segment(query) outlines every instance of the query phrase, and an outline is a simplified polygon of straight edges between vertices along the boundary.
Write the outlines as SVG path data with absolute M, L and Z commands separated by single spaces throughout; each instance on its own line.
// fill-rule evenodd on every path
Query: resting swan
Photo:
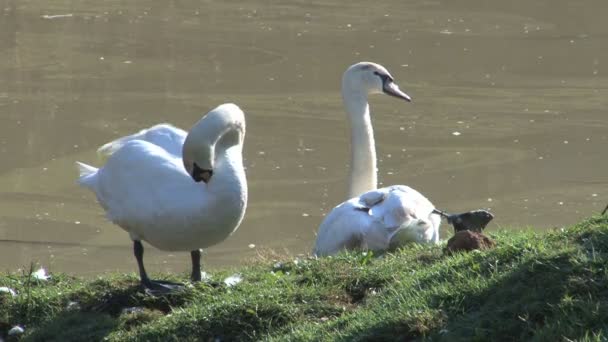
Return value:
M 362 62 L 353 65 L 345 71 L 342 81 L 342 96 L 351 128 L 351 155 L 349 195 L 350 199 L 340 204 L 331 211 L 320 225 L 313 253 L 319 256 L 332 255 L 344 249 L 357 249 L 386 250 L 391 243 L 400 244 L 410 241 L 438 243 L 439 239 L 440 216 L 433 212 L 434 207 L 428 199 L 412 188 L 402 185 L 391 186 L 377 189 L 376 160 L 375 145 L 368 102 L 368 94 L 383 93 L 410 102 L 411 98 L 399 89 L 389 72 L 381 65 L 368 62 Z
M 106 144 L 99 149 L 100 154 L 110 154 L 105 165 L 99 169 L 77 162 L 80 172 L 79 183 L 94 192 L 101 206 L 105 209 L 108 219 L 128 232 L 133 242 L 133 247 L 139 270 L 141 282 L 145 289 L 155 292 L 164 292 L 177 288 L 179 284 L 150 280 L 144 267 L 142 240 L 161 250 L 170 251 L 191 251 L 192 267 L 191 280 L 201 281 L 200 260 L 201 256 L 200 249 L 214 245 L 224 240 L 237 229 L 245 213 L 247 202 L 247 183 L 242 162 L 242 150 L 245 133 L 245 115 L 235 104 L 223 104 L 212 110 L 196 123 L 188 133 L 168 124 L 157 125 Z

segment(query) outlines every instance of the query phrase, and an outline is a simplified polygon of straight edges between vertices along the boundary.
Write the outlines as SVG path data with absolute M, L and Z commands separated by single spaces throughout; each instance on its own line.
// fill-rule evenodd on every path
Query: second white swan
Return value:
M 313 253 L 319 256 L 331 255 L 345 249 L 359 249 L 386 250 L 392 242 L 399 245 L 409 241 L 437 243 L 439 239 L 440 216 L 434 213 L 434 206 L 426 197 L 410 187 L 399 185 L 377 189 L 376 152 L 368 101 L 369 94 L 383 93 L 410 102 L 411 98 L 396 85 L 392 76 L 383 66 L 369 62 L 360 62 L 349 67 L 343 75 L 342 84 L 342 95 L 351 129 L 351 155 L 349 193 L 350 199 L 340 204 L 331 211 L 320 225 Z

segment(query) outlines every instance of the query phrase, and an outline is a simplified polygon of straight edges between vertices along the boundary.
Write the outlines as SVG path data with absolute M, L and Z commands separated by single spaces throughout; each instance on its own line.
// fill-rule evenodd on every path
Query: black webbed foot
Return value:
M 150 295 L 157 296 L 169 294 L 184 290 L 185 286 L 184 284 L 167 281 L 156 280 L 152 280 L 146 279 L 148 280 L 142 280 L 141 284 L 145 292 Z

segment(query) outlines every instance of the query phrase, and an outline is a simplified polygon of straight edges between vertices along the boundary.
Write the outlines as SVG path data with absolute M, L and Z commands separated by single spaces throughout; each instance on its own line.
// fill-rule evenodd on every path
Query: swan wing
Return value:
M 332 255 L 342 250 L 365 249 L 379 250 L 386 249 L 391 238 L 400 227 L 404 217 L 397 219 L 391 215 L 405 215 L 398 211 L 399 207 L 395 200 L 396 195 L 391 194 L 391 188 L 382 188 L 370 191 L 344 202 L 333 209 L 326 217 L 320 225 L 315 246 L 314 253 L 319 256 Z
M 409 242 L 430 243 L 439 243 L 439 228 L 441 221 L 441 217 L 433 212 L 435 208 L 433 204 L 424 196 L 413 188 L 403 185 L 390 186 L 391 191 L 397 195 L 402 206 L 407 209 L 408 213 L 414 220 L 410 222 L 408 221 L 402 221 L 400 230 L 396 233 L 391 242 L 391 247 L 399 246 Z
M 389 188 L 382 188 L 380 189 L 372 190 L 365 193 L 359 196 L 359 200 L 362 205 L 368 208 L 370 208 L 380 203 L 385 199 L 389 192 Z
M 369 224 L 370 217 L 367 208 L 361 205 L 358 198 L 355 198 L 342 203 L 329 212 L 319 227 L 316 241 L 313 253 L 318 256 L 326 256 L 335 254 L 343 250 L 354 250 L 363 247 L 363 228 Z
M 100 147 L 97 152 L 101 156 L 109 156 L 113 154 L 130 141 L 141 140 L 156 145 L 176 157 L 181 157 L 183 144 L 187 135 L 187 132 L 172 125 L 171 124 L 163 123 L 140 131 L 134 134 L 119 138 Z
M 399 236 L 403 239 L 402 243 L 414 241 L 419 242 L 427 242 L 434 241 L 438 227 L 439 216 L 431 214 L 434 207 L 431 202 L 414 189 L 406 186 L 393 186 L 370 191 L 340 204 L 331 211 L 320 225 L 314 251 L 317 256 L 331 255 L 345 249 L 365 248 L 375 250 L 386 250 L 393 239 Z
M 395 192 L 399 190 L 392 187 L 386 187 L 366 192 L 359 197 L 359 201 L 367 210 L 370 217 L 369 224 L 362 228 L 364 240 L 371 249 L 370 245 L 382 245 L 386 239 L 387 234 L 391 236 L 415 215 L 411 200 L 406 193 Z M 372 240 L 377 241 L 377 243 L 371 243 Z
M 164 227 L 179 226 L 204 204 L 204 188 L 195 186 L 186 172 L 180 159 L 176 157 L 158 145 L 143 140 L 133 140 L 127 142 L 109 157 L 105 165 L 97 171 L 92 188 L 110 220 L 128 231 L 134 238 L 146 240 L 146 229 L 155 229 L 152 227 Z

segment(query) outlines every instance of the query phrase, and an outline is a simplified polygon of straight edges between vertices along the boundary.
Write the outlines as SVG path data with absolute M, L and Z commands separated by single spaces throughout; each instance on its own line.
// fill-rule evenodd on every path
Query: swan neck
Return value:
M 242 149 L 240 145 L 236 145 L 226 149 L 217 151 L 216 166 L 213 177 L 209 183 L 211 185 L 219 185 L 219 192 L 222 192 L 221 188 L 228 187 L 226 188 L 246 186 L 244 169 L 242 161 Z
M 229 126 L 227 130 L 220 135 L 216 143 L 213 145 L 215 150 L 213 154 L 215 157 L 214 165 L 215 165 L 214 175 L 210 183 L 218 185 L 209 189 L 214 190 L 220 194 L 226 190 L 234 187 L 245 188 L 246 192 L 246 182 L 244 185 L 245 175 L 242 159 L 243 139 L 244 137 L 243 132 L 239 127 Z M 234 191 L 227 191 L 228 194 Z
M 232 182 L 240 184 L 245 178 L 244 170 L 242 160 L 242 153 L 245 134 L 245 124 L 244 117 L 237 115 L 236 116 L 224 115 L 222 118 L 222 129 L 218 129 L 219 134 L 216 141 L 213 144 L 215 160 L 216 176 L 226 175 L 225 179 L 228 183 Z M 225 185 L 229 187 L 230 183 Z
M 357 197 L 363 193 L 377 188 L 376 159 L 375 142 L 367 98 L 367 94 L 362 92 L 348 91 L 343 91 L 343 98 L 351 128 L 351 158 L 350 169 L 349 198 Z
M 213 169 L 217 158 L 219 158 L 234 147 L 242 152 L 242 146 L 245 134 L 245 123 L 243 113 L 239 110 L 235 112 L 216 110 L 210 112 L 194 125 L 188 134 L 184 143 L 182 154 L 187 171 L 190 164 L 195 163 L 201 168 L 206 169 Z

